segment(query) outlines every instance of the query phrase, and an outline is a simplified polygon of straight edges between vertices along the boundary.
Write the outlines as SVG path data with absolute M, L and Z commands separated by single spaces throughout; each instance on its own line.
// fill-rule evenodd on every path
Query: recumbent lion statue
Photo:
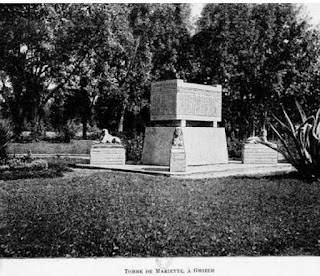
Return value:
M 121 142 L 120 138 L 119 138 L 115 136 L 110 135 L 107 129 L 103 129 L 102 132 L 102 139 L 101 137 L 100 143 L 114 143 L 121 144 Z

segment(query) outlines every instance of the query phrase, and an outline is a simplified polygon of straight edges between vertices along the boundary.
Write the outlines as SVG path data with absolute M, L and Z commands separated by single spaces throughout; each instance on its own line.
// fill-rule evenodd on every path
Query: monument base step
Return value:
M 139 165 L 132 165 L 128 164 L 124 165 L 107 165 L 101 166 L 86 164 L 78 164 L 77 167 L 97 169 L 104 169 L 114 171 L 119 171 L 136 173 L 149 174 L 153 175 L 173 177 L 178 178 L 189 178 L 193 179 L 210 178 L 216 178 L 234 176 L 247 176 L 270 175 L 285 174 L 294 171 L 294 169 L 291 164 L 286 163 L 270 164 L 244 164 L 239 161 L 232 161 L 227 164 L 220 164 L 205 166 L 188 166 L 186 172 L 169 172 L 169 166 L 161 166 Z

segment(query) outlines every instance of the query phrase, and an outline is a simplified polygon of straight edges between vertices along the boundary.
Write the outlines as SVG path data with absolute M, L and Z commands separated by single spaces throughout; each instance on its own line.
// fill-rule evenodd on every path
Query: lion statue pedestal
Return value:
M 264 127 L 261 131 L 259 136 L 257 136 L 249 137 L 243 147 L 242 152 L 242 162 L 245 164 L 277 164 L 279 156 L 278 157 L 278 152 L 264 144 L 268 144 L 272 147 L 276 148 L 278 146 L 267 141 L 267 133 Z
M 107 129 L 104 129 L 102 137 L 99 143 L 92 145 L 90 152 L 90 165 L 95 165 L 99 166 L 108 165 L 125 165 L 125 149 L 121 142 L 120 138 L 110 135 Z

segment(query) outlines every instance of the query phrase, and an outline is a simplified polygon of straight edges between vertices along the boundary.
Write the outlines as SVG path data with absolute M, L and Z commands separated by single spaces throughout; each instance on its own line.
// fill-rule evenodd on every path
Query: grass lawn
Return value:
M 320 255 L 320 182 L 308 183 L 289 177 L 257 178 L 233 178 L 202 180 L 181 180 L 135 174 L 102 172 L 88 176 L 71 178 L 43 179 L 0 181 L 0 257 L 47 257 L 124 256 L 211 256 L 244 255 L 250 256 L 263 255 Z

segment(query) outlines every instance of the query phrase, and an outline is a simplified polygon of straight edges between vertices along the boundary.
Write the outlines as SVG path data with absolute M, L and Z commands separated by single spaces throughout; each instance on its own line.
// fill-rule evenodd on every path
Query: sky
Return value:
M 315 24 L 320 24 L 320 3 L 302 3 L 306 6 L 306 10 L 309 14 L 312 19 L 311 20 L 312 23 Z M 192 3 L 192 16 L 197 17 L 201 14 L 201 11 L 204 4 L 202 3 Z

